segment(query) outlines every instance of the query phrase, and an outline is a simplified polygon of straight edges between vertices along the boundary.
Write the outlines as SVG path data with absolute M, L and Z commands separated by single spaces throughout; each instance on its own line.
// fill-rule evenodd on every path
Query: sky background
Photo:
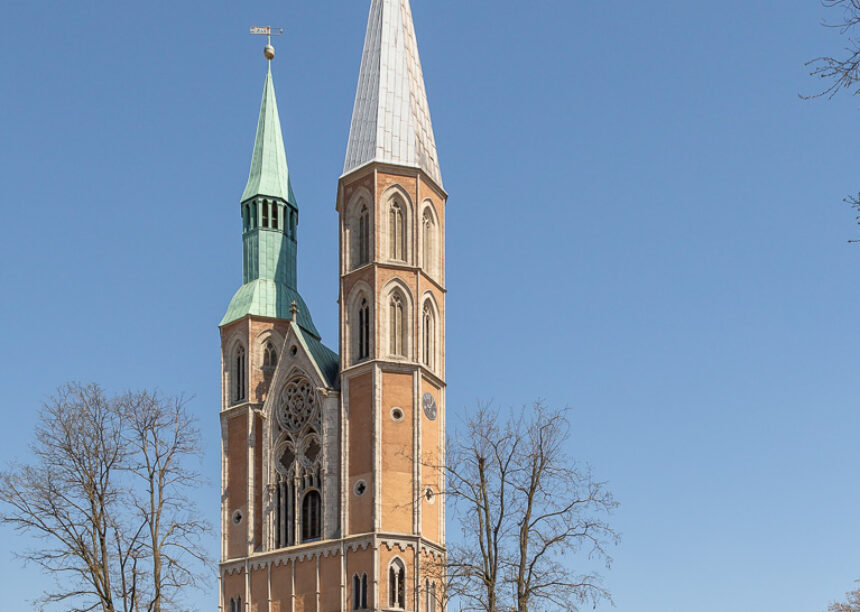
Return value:
M 830 102 L 798 99 L 817 90 L 804 61 L 843 48 L 838 33 L 819 26 L 828 13 L 816 0 L 630 1 L 413 0 L 413 10 L 448 202 L 447 217 L 447 407 L 452 426 L 481 399 L 516 407 L 538 398 L 573 409 L 572 455 L 589 462 L 622 503 L 612 522 L 623 537 L 605 579 L 620 612 L 822 611 L 860 578 L 860 470 L 858 365 L 860 361 L 860 247 L 846 242 L 860 236 L 843 196 L 858 191 L 858 100 L 845 94 Z M 38 405 L 66 380 L 98 381 L 111 391 L 154 386 L 195 396 L 191 407 L 201 421 L 208 486 L 198 494 L 205 515 L 216 525 L 219 506 L 219 321 L 241 280 L 240 197 L 246 181 L 264 76 L 263 40 L 247 35 L 250 24 L 282 25 L 273 71 L 292 180 L 300 205 L 298 285 L 326 342 L 337 348 L 337 253 L 336 184 L 341 173 L 369 4 L 367 0 L 299 2 L 55 2 L 6 0 L 0 4 L 0 180 L 3 218 L 0 246 L 0 411 L 0 463 L 25 459 Z M 0 527 L 0 592 L 7 610 L 28 610 L 46 578 L 11 554 L 30 542 Z M 215 609 L 215 586 L 199 598 L 201 609 Z

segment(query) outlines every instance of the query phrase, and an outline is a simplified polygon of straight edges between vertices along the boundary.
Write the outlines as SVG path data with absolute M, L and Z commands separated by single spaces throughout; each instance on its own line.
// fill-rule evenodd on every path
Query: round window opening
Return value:
M 242 514 L 241 510 L 235 510 L 232 515 L 232 520 L 233 524 L 237 525 L 240 524 L 243 518 L 243 514 Z
M 427 487 L 425 490 L 424 495 L 426 501 L 431 504 L 434 503 L 435 498 L 435 494 L 433 492 L 431 487 Z
M 291 355 L 295 356 L 297 354 L 297 350 L 298 350 L 296 345 L 292 345 L 290 349 L 290 351 Z
M 354 486 L 354 494 L 359 497 L 365 493 L 367 489 L 367 485 L 366 481 L 362 480 L 357 480 Z
M 402 409 L 398 407 L 394 407 L 391 411 L 391 416 L 394 421 L 401 421 L 404 417 L 404 413 Z

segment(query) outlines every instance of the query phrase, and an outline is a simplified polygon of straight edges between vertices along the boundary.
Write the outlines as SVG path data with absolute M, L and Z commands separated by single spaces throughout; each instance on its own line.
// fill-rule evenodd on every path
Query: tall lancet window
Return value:
M 405 567 L 403 563 L 400 559 L 396 559 L 389 565 L 389 607 L 394 608 L 401 609 L 405 608 Z
M 356 573 L 353 578 L 353 610 L 361 610 L 367 608 L 367 574 L 364 572 L 360 578 Z
M 436 232 L 434 220 L 429 210 L 425 210 L 422 221 L 422 242 L 423 246 L 422 257 L 422 262 L 426 273 L 431 276 L 436 276 L 436 264 L 437 260 L 436 251 Z
M 246 395 L 246 368 L 245 349 L 241 345 L 236 348 L 233 363 L 232 381 L 233 385 L 233 401 L 237 402 L 245 399 Z
M 320 538 L 321 524 L 321 498 L 318 490 L 310 490 L 305 495 L 302 504 L 302 541 L 305 542 L 316 540 Z
M 400 260 L 404 260 L 405 246 L 404 223 L 404 215 L 403 208 L 400 202 L 394 200 L 391 205 L 389 212 L 389 245 L 390 251 L 389 255 L 391 259 Z
M 368 207 L 363 204 L 359 216 L 359 223 L 358 240 L 359 244 L 358 251 L 358 264 L 361 265 L 368 263 L 370 260 L 370 217 Z
M 428 300 L 424 305 L 423 312 L 423 363 L 432 370 L 435 366 L 435 320 L 433 310 Z
M 322 466 L 324 460 L 321 443 L 322 431 L 319 403 L 314 386 L 305 377 L 297 376 L 288 381 L 279 394 L 275 410 L 276 426 L 273 463 L 275 468 L 269 487 L 272 511 L 269 520 L 272 547 L 279 548 L 322 537 L 323 500 L 320 493 Z
M 358 360 L 369 358 L 370 346 L 370 310 L 369 305 L 366 299 L 362 297 L 358 312 L 358 320 L 359 324 L 358 335 Z
M 390 297 L 389 308 L 389 340 L 390 342 L 389 351 L 392 355 L 401 356 L 405 355 L 403 338 L 404 332 L 403 313 L 404 315 L 403 300 L 399 294 L 395 293 Z

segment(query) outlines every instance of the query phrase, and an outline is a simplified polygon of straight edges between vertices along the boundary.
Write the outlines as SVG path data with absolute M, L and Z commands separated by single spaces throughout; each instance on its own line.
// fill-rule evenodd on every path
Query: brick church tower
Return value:
M 324 345 L 298 289 L 296 270 L 298 207 L 287 165 L 271 70 L 266 75 L 248 182 L 240 202 L 243 248 L 243 281 L 220 324 L 222 353 L 222 500 L 219 610 L 223 612 L 339 612 L 349 610 L 441 612 L 445 532 L 441 469 L 445 426 L 445 363 L 444 215 L 446 202 L 408 0 L 372 0 L 343 174 L 338 180 L 339 276 L 339 355 Z

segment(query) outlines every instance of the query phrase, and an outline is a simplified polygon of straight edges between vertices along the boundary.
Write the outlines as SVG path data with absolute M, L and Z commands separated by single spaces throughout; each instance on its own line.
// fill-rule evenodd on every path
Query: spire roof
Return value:
M 372 161 L 377 161 L 420 168 L 441 187 L 442 181 L 409 0 L 372 0 L 344 168 L 344 174 Z
M 281 198 L 295 206 L 297 205 L 291 186 L 271 71 L 271 65 L 269 65 L 263 92 L 249 177 L 241 199 L 242 202 L 257 195 Z

